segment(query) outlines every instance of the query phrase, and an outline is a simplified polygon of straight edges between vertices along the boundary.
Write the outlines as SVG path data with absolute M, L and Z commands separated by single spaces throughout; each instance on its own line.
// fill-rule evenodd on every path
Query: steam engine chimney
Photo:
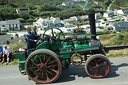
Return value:
M 87 13 L 89 16 L 89 21 L 91 33 L 91 38 L 94 40 L 96 40 L 96 32 L 95 19 L 95 11 L 92 9 L 90 9 Z

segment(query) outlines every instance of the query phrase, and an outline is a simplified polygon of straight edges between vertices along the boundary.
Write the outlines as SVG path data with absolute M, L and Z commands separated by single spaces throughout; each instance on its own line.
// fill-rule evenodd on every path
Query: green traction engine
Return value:
M 59 29 L 55 28 L 51 28 L 45 31 L 42 36 L 38 43 L 37 42 L 37 47 L 29 52 L 29 56 L 24 55 L 27 53 L 23 52 L 17 52 L 14 54 L 19 60 L 19 69 L 22 74 L 27 74 L 30 79 L 38 83 L 49 83 L 54 82 L 60 77 L 62 70 L 67 69 L 69 69 L 68 68 L 70 64 L 79 66 L 80 65 L 85 62 L 85 70 L 88 75 L 93 78 L 100 78 L 104 77 L 109 73 L 111 66 L 109 59 L 105 56 L 105 52 L 103 48 L 103 47 L 98 39 L 96 39 L 96 38 L 95 17 L 93 12 L 91 12 L 87 15 L 89 15 L 90 24 L 91 32 L 91 38 L 87 38 L 85 34 L 85 33 L 78 29 L 76 34 L 75 32 L 73 37 L 65 37 L 64 33 Z M 51 35 L 46 34 L 46 32 L 50 31 L 51 29 Z

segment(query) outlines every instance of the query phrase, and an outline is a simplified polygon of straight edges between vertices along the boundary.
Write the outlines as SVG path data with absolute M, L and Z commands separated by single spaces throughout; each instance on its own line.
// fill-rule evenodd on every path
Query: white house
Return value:
M 73 0 L 76 2 L 83 2 L 81 1 L 87 2 L 89 0 Z
M 51 19 L 53 24 L 57 24 L 61 22 L 60 18 L 58 17 L 54 17 L 56 18 L 52 17 L 51 16 L 50 21 Z
M 0 29 L 4 29 L 9 31 L 10 30 L 14 31 L 15 30 L 22 30 L 20 28 L 20 24 L 19 20 L 9 20 L 5 21 L 0 21 Z
M 102 14 L 100 13 L 95 13 L 95 19 L 102 19 Z
M 29 12 L 29 8 L 17 8 L 16 10 L 17 14 L 21 12 Z
M 65 6 L 73 6 L 75 4 L 74 1 L 68 1 L 66 2 L 62 2 L 62 5 Z
M 90 2 L 92 0 L 73 0 L 76 2 Z
M 68 23 L 72 23 L 78 21 L 78 19 L 75 15 L 74 17 L 70 17 L 69 19 L 65 19 L 61 21 L 63 24 Z
M 117 14 L 119 14 L 128 15 L 128 7 L 126 8 L 124 8 L 117 10 Z
M 125 18 L 125 22 L 128 22 L 128 14 Z
M 77 22 L 79 18 L 75 16 L 73 17 L 71 17 L 67 19 L 61 20 L 61 23 L 63 23 L 65 27 L 72 27 L 73 26 L 72 23 Z
M 108 11 L 110 12 L 106 12 L 102 15 L 105 17 L 113 17 L 114 16 L 114 12 L 112 11 Z
M 48 19 L 44 19 L 40 18 L 33 24 L 35 25 L 42 30 L 45 28 L 48 28 L 55 27 L 56 24 L 61 23 L 61 22 L 60 18 L 56 17 L 57 18 L 52 17 Z

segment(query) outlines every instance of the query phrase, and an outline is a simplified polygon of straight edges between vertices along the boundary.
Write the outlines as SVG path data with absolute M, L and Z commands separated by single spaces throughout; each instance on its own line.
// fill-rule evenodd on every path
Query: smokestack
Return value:
M 89 21 L 91 33 L 91 38 L 95 40 L 96 40 L 96 32 L 95 19 L 95 11 L 92 9 L 91 8 L 88 12 L 89 17 Z

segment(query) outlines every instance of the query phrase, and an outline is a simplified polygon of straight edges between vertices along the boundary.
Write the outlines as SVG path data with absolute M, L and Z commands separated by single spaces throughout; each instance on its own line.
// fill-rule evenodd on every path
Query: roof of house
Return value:
M 15 10 L 20 11 L 26 11 L 27 10 L 28 12 L 29 8 L 18 8 Z
M 107 11 L 109 12 L 105 12 L 105 14 L 114 14 L 114 12 L 112 11 Z
M 5 23 L 8 24 L 16 24 L 20 23 L 19 20 L 9 20 Z
M 67 2 L 62 2 L 62 4 L 69 4 L 74 2 L 72 1 L 65 1 Z
M 0 25 L 5 25 L 6 23 L 6 21 L 0 21 Z
M 95 15 L 103 15 L 100 13 L 95 13 Z
M 76 19 L 74 18 L 71 18 L 62 20 L 64 22 L 69 22 L 76 21 Z
M 122 11 L 128 11 L 128 7 L 126 8 L 122 8 Z
M 6 21 L 0 21 L 0 25 L 13 24 L 19 24 L 20 23 L 19 20 L 8 20 Z
M 128 22 L 118 22 L 113 25 L 116 27 L 128 27 Z

